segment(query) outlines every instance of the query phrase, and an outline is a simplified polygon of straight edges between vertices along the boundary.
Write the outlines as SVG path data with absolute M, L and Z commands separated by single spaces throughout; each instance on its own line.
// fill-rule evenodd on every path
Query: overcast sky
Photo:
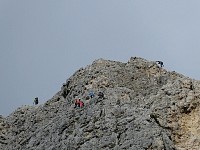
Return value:
M 16 0 L 0 0 L 0 114 L 6 116 L 22 105 L 32 105 L 34 98 L 39 96 L 39 102 L 43 103 L 49 99 L 60 90 L 62 85 L 75 71 L 92 63 L 95 59 L 102 58 L 124 62 L 128 61 L 130 57 L 135 56 L 142 57 L 149 60 L 163 60 L 166 70 L 175 71 L 195 79 L 200 79 L 200 71 L 199 67 L 200 61 L 199 57 L 200 53 L 200 0 L 173 0 L 169 1 L 153 0 Z

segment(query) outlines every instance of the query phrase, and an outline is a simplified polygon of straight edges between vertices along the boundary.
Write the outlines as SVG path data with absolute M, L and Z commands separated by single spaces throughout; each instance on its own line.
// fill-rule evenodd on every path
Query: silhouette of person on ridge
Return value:
M 161 66 L 159 67 L 164 67 L 164 65 L 162 61 L 155 61 Z
M 34 104 L 36 105 L 40 102 L 39 101 L 37 96 L 34 100 Z

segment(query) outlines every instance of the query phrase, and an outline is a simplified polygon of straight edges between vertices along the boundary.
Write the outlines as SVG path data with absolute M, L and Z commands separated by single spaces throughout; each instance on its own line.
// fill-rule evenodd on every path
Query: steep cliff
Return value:
M 133 57 L 126 63 L 100 59 L 93 62 L 92 64 L 80 69 L 71 76 L 63 85 L 58 93 L 44 104 L 36 106 L 24 106 L 19 108 L 7 117 L 0 116 L 0 149 L 5 150 L 73 150 L 77 149 L 82 150 L 97 150 L 102 149 L 106 150 L 110 149 L 115 150 L 180 150 L 200 150 L 200 108 L 199 104 L 200 100 L 200 82 L 189 78 L 175 72 L 170 72 L 161 67 L 153 61 L 148 61 L 141 58 Z M 81 98 L 86 105 L 82 108 L 74 108 L 74 102 L 75 98 Z M 96 95 L 99 91 L 104 92 L 105 98 L 100 98 Z M 88 95 L 90 91 L 94 91 L 95 95 L 92 99 Z

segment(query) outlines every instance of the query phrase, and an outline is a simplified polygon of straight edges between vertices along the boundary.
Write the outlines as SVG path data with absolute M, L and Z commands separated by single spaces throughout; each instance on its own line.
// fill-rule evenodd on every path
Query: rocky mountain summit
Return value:
M 24 106 L 19 108 L 7 117 L 0 116 L 0 149 L 3 150 L 101 150 L 190 150 L 200 150 L 200 91 L 200 82 L 189 78 L 175 72 L 170 72 L 161 67 L 154 61 L 149 61 L 137 57 L 133 57 L 126 63 L 100 59 L 96 60 L 92 64 L 80 69 L 71 76 L 62 86 L 60 91 L 44 104 L 35 106 Z M 74 99 L 81 98 L 85 104 L 83 108 L 74 108 Z M 97 93 L 101 91 L 105 94 L 105 98 L 98 98 Z M 93 91 L 95 95 L 92 99 L 88 95 L 89 91 Z

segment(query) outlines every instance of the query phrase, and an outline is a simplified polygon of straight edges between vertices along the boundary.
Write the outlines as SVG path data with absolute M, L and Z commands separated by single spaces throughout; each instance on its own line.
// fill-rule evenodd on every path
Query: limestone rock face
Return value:
M 0 116 L 0 149 L 5 150 L 101 150 L 174 150 L 200 150 L 200 104 L 200 82 L 189 78 L 175 72 L 170 72 L 160 67 L 153 61 L 148 61 L 141 58 L 133 57 L 126 63 L 100 59 L 96 60 L 92 64 L 80 69 L 71 76 L 62 86 L 60 91 L 44 104 L 36 106 L 24 106 L 19 108 L 7 117 Z M 74 100 L 80 97 L 85 104 L 83 108 L 74 108 Z M 98 98 L 98 92 L 104 92 L 104 98 Z M 94 97 L 90 99 L 89 94 L 90 90 L 94 92 Z

